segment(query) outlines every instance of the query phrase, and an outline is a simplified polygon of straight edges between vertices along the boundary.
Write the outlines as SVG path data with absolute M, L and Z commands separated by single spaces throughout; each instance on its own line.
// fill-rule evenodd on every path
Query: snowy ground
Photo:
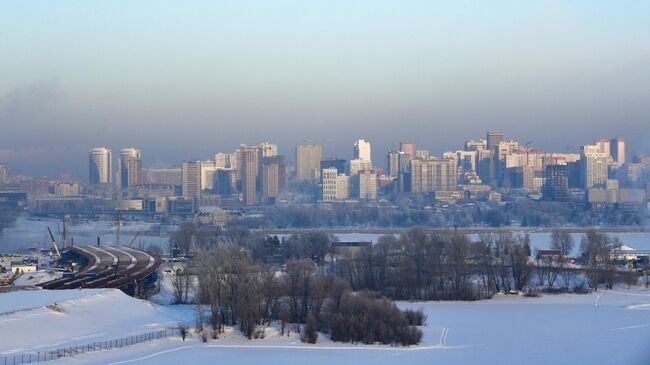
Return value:
M 14 281 L 13 285 L 20 286 L 34 286 L 38 284 L 57 279 L 62 277 L 62 273 L 53 271 L 41 270 L 35 272 L 31 272 L 22 274 Z
M 85 289 L 83 290 L 70 290 L 50 291 L 46 290 L 18 291 L 0 294 L 0 332 L 2 340 L 0 342 L 0 359 L 5 355 L 36 351 L 48 351 L 63 347 L 88 344 L 95 341 L 110 340 L 154 331 L 160 329 L 175 327 L 179 320 L 186 320 L 193 316 L 193 308 L 175 306 L 172 310 L 166 307 L 153 305 L 148 302 L 130 297 L 117 289 Z
M 399 303 L 400 307 L 423 308 L 428 316 L 427 326 L 423 327 L 424 339 L 420 347 L 398 348 L 333 343 L 321 335 L 316 345 L 301 344 L 297 335 L 281 336 L 276 327 L 267 329 L 266 339 L 248 341 L 232 329 L 218 340 L 203 345 L 195 334 L 186 343 L 177 338 L 163 339 L 126 348 L 87 354 L 60 360 L 52 363 L 98 364 L 178 364 L 231 363 L 244 364 L 388 364 L 537 364 L 650 364 L 650 291 L 643 289 L 617 290 L 583 295 L 548 295 L 538 298 L 498 295 L 493 300 L 474 302 L 447 302 Z M 116 290 L 37 291 L 0 294 L 0 331 L 3 335 L 0 344 L 0 353 L 13 353 L 55 344 L 82 343 L 100 338 L 113 338 L 172 325 L 179 320 L 192 321 L 193 309 L 187 306 L 158 306 L 128 297 Z M 54 311 L 42 306 L 57 301 L 63 312 Z M 20 302 L 31 304 L 20 311 Z

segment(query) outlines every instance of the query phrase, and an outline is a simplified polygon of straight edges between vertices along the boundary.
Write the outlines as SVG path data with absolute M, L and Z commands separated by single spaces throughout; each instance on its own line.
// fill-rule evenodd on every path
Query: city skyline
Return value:
M 385 148 L 378 147 L 372 140 L 365 139 L 350 138 L 346 150 L 342 149 L 341 154 L 328 153 L 334 149 L 324 143 L 317 143 L 312 140 L 308 143 L 300 143 L 290 146 L 274 144 L 277 149 L 276 154 L 285 156 L 287 162 L 296 168 L 296 162 L 295 147 L 302 145 L 318 145 L 322 150 L 321 159 L 343 159 L 347 161 L 354 161 L 355 153 L 354 143 L 363 140 L 372 144 L 372 161 L 379 161 L 372 164 L 373 168 L 379 168 L 385 170 L 387 166 L 386 155 L 390 150 L 399 151 L 401 143 L 414 144 L 418 151 L 426 151 L 432 156 L 442 156 L 445 152 L 467 150 L 466 143 L 482 140 L 487 141 L 486 131 L 469 137 L 461 141 L 447 141 L 448 149 L 431 149 L 425 144 L 416 143 L 414 138 L 407 138 L 403 141 L 394 141 Z M 88 155 L 91 150 L 98 148 L 118 151 L 134 149 L 133 146 L 112 145 L 108 144 L 95 144 L 83 147 L 77 155 L 67 155 L 66 159 L 75 161 L 76 168 L 71 170 L 51 168 L 38 168 L 23 170 L 20 166 L 0 160 L 0 165 L 9 170 L 33 177 L 45 177 L 54 178 L 61 174 L 72 177 L 72 181 L 79 181 L 83 182 L 88 180 Z M 144 151 L 144 158 L 140 157 L 139 164 L 141 168 L 169 168 L 173 167 L 180 168 L 185 161 L 214 161 L 217 155 L 230 152 L 235 153 L 238 148 L 248 144 L 242 143 L 231 143 L 235 146 L 231 149 L 219 149 L 202 155 L 194 154 L 184 158 L 182 155 L 170 156 L 170 160 L 163 161 L 155 156 L 151 156 L 148 150 L 135 146 L 136 152 Z M 582 147 L 598 140 L 603 140 L 602 136 L 596 136 L 590 139 L 586 138 L 562 149 L 555 150 L 527 142 L 534 142 L 529 138 L 517 138 L 505 132 L 505 140 L 526 141 L 526 146 L 522 142 L 521 147 L 556 153 L 572 153 L 579 154 Z M 120 157 L 118 152 L 117 157 L 111 157 L 111 181 L 119 182 Z M 634 150 L 627 138 L 621 135 L 614 134 L 613 140 L 621 138 L 625 143 L 626 158 L 631 161 L 639 151 Z M 268 144 L 269 139 L 259 139 L 264 142 L 251 143 L 251 145 L 260 145 Z
M 148 163 L 168 164 L 267 139 L 287 148 L 309 140 L 327 146 L 323 152 L 330 157 L 347 155 L 350 140 L 361 137 L 374 142 L 373 160 L 383 161 L 382 151 L 394 146 L 392 141 L 409 139 L 437 153 L 456 147 L 450 141 L 468 139 L 468 131 L 501 130 L 520 140 L 534 139 L 536 145 L 549 150 L 573 149 L 601 135 L 623 135 L 631 152 L 648 153 L 650 95 L 648 91 L 650 48 L 650 4 L 640 2 L 619 6 L 605 2 L 578 1 L 570 4 L 538 2 L 489 4 L 375 1 L 312 3 L 294 2 L 196 3 L 113 2 L 101 5 L 73 1 L 64 3 L 5 2 L 0 7 L 0 55 L 0 69 L 11 70 L 0 75 L 0 162 L 33 175 L 51 175 L 62 169 L 83 177 L 84 158 L 65 159 L 83 154 L 91 145 L 106 145 L 113 148 L 135 145 L 147 152 Z
M 83 364 L 248 364 L 372 365 L 395 364 L 635 364 L 649 362 L 650 333 L 650 275 L 650 1 L 573 0 L 569 1 L 293 0 L 109 0 L 0 0 L 0 334 L 0 365 L 55 361 Z

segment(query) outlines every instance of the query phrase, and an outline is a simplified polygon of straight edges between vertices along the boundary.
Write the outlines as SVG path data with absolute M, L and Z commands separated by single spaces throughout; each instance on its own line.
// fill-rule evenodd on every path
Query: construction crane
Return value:
M 65 249 L 67 248 L 68 244 L 68 229 L 67 218 L 69 217 L 68 215 L 64 215 L 63 218 L 63 222 L 62 243 L 62 248 Z
M 140 231 L 137 231 L 134 236 L 131 240 L 128 245 L 128 247 L 134 247 L 132 246 L 135 241 L 139 236 L 140 235 Z
M 61 257 L 61 255 L 55 240 L 53 234 L 51 230 L 48 225 L 47 230 L 49 233 L 53 246 L 55 253 L 55 257 L 56 259 L 60 259 Z

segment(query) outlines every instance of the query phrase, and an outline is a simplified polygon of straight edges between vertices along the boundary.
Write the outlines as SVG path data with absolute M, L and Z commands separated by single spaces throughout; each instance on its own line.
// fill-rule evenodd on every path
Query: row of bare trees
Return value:
M 480 235 L 479 240 L 474 242 L 465 234 L 452 231 L 439 233 L 429 233 L 421 228 L 413 228 L 398 237 L 391 235 L 382 236 L 376 245 L 363 247 L 358 253 L 341 258 L 333 267 L 335 273 L 349 282 L 353 289 L 358 290 L 366 289 L 381 292 L 395 299 L 434 300 L 473 300 L 491 297 L 496 291 L 521 290 L 527 286 L 533 273 L 533 267 L 529 261 L 530 251 L 529 237 L 514 236 L 510 233 Z M 479 286 L 475 284 L 478 277 Z
M 581 242 L 583 268 L 570 266 L 566 257 L 572 254 L 574 245 L 571 235 L 557 230 L 551 234 L 551 246 L 560 252 L 556 255 L 540 255 L 536 261 L 531 259 L 530 238 L 526 235 L 514 235 L 509 232 L 480 234 L 473 241 L 465 234 L 453 231 L 431 233 L 421 228 L 412 228 L 399 236 L 387 235 L 380 238 L 378 243 L 340 252 L 332 235 L 315 232 L 293 235 L 285 239 L 257 234 L 241 229 L 224 230 L 186 225 L 173 238 L 176 244 L 184 240 L 183 251 L 194 254 L 193 263 L 198 279 L 197 303 L 207 306 L 213 336 L 217 337 L 225 325 L 239 325 L 245 335 L 251 338 L 259 325 L 276 320 L 286 323 L 308 323 L 308 328 L 332 332 L 332 320 L 340 309 L 341 300 L 355 292 L 369 291 L 394 299 L 427 300 L 474 300 L 492 297 L 495 292 L 521 291 L 531 286 L 555 287 L 557 282 L 567 291 L 578 275 L 587 278 L 588 285 L 597 290 L 602 283 L 609 288 L 624 277 L 617 269 L 611 253 L 613 239 L 595 231 L 586 232 Z M 180 278 L 174 283 L 180 293 L 187 293 L 188 278 Z M 629 283 L 639 276 L 630 275 Z M 403 340 L 392 338 L 398 344 Z M 358 342 L 364 339 L 353 336 Z

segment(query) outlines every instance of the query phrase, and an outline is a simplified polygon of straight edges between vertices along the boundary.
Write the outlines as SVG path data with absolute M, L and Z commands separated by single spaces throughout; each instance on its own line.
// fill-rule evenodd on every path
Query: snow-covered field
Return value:
M 4 355 L 35 351 L 48 351 L 63 347 L 88 344 L 96 341 L 109 340 L 154 331 L 160 329 L 173 327 L 181 320 L 185 320 L 193 315 L 192 308 L 174 306 L 173 310 L 166 307 L 152 305 L 148 302 L 130 297 L 117 289 L 51 290 L 18 291 L 0 294 L 0 332 L 2 340 L 0 342 L 0 360 Z
M 41 270 L 35 272 L 30 272 L 22 274 L 14 281 L 13 285 L 20 286 L 33 286 L 62 277 L 62 273 L 53 271 Z
M 451 302 L 399 303 L 400 307 L 421 308 L 428 314 L 427 326 L 423 327 L 424 337 L 421 346 L 409 348 L 353 345 L 330 342 L 325 336 L 320 336 L 317 345 L 301 344 L 297 335 L 281 336 L 275 327 L 267 329 L 265 339 L 247 340 L 232 328 L 218 340 L 203 345 L 196 334 L 184 343 L 178 338 L 162 339 L 125 348 L 86 354 L 59 360 L 53 363 L 98 364 L 204 364 L 208 363 L 233 364 L 402 364 L 638 364 L 650 364 L 650 291 L 643 289 L 626 290 L 620 289 L 584 295 L 547 295 L 539 298 L 499 295 L 491 300 L 475 302 Z M 83 343 L 100 339 L 111 339 L 175 325 L 180 319 L 192 323 L 193 309 L 187 306 L 160 306 L 128 297 L 117 290 L 73 290 L 69 291 L 34 291 L 0 294 L 0 353 L 17 353 L 31 349 Z M 62 311 L 52 310 L 43 306 L 55 302 Z

